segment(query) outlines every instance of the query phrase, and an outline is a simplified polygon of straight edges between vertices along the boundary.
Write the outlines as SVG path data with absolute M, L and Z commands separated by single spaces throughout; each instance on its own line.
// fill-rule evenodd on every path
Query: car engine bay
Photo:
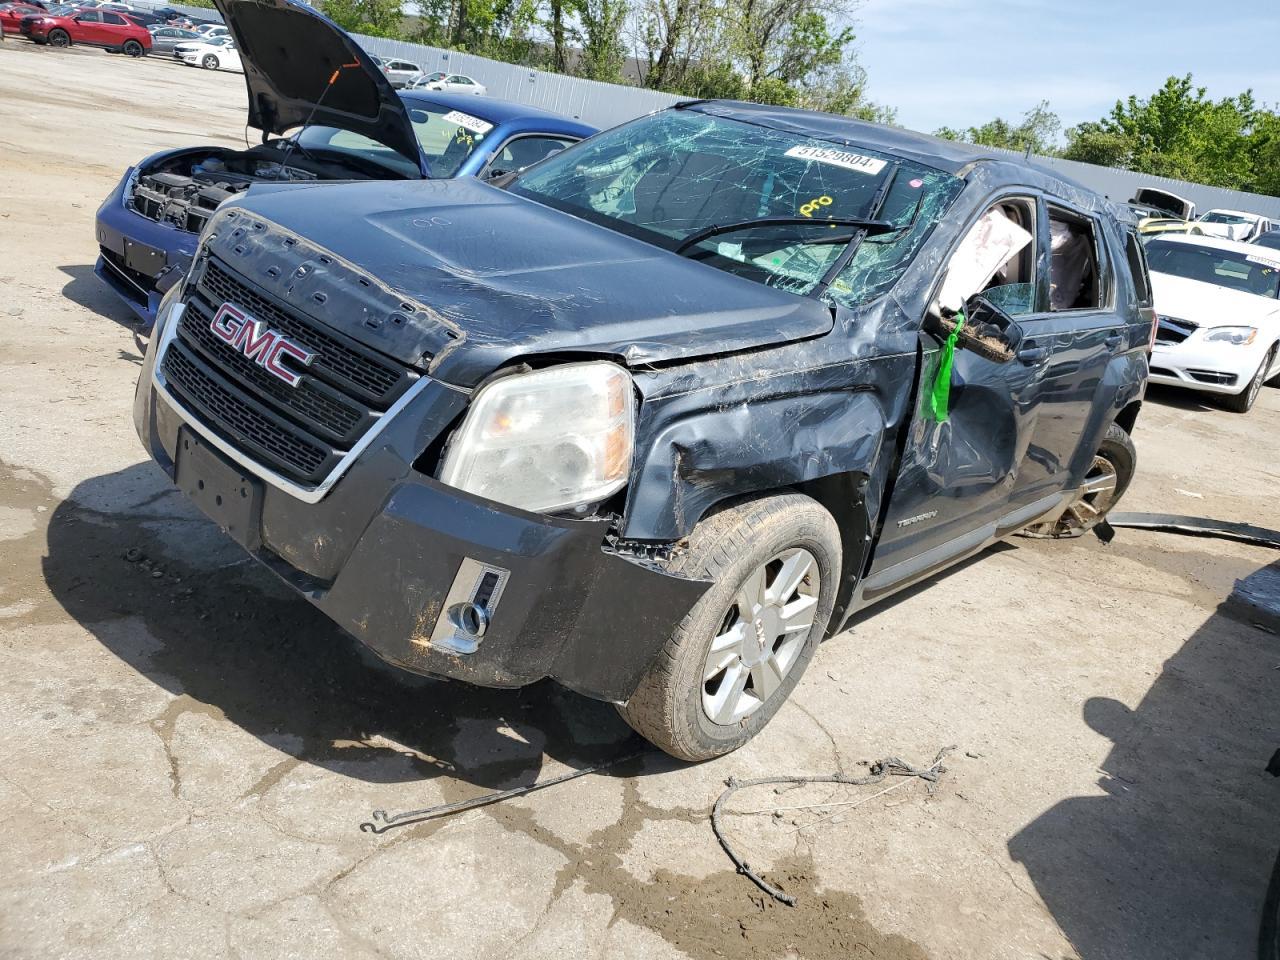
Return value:
M 369 173 L 353 170 L 350 165 L 320 159 L 299 149 L 289 149 L 285 140 L 274 140 L 246 150 L 205 150 L 171 156 L 156 165 L 138 170 L 129 201 L 138 213 L 154 221 L 172 224 L 188 232 L 198 234 L 221 203 L 260 182 L 313 182 L 319 180 L 369 179 Z

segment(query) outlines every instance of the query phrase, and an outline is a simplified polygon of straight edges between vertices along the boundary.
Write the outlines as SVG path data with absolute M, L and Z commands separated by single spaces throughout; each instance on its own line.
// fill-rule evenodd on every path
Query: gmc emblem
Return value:
M 302 377 L 287 368 L 281 362 L 284 357 L 291 357 L 304 366 L 310 365 L 316 356 L 315 352 L 305 349 L 229 302 L 223 302 L 210 323 L 210 328 L 217 337 L 279 379 L 295 388 Z

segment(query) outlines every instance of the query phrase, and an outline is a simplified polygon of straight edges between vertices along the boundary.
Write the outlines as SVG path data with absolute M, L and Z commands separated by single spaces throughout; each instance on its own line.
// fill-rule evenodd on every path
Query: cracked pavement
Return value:
M 1249 955 L 1280 826 L 1273 814 L 1280 786 L 1262 770 L 1280 740 L 1275 702 L 1280 618 L 1230 599 L 1235 582 L 1267 573 L 1275 554 L 1245 545 L 1122 531 L 1113 544 L 1016 540 L 867 614 L 821 650 L 790 704 L 759 739 L 735 755 L 693 768 L 651 753 L 600 773 L 490 807 L 373 835 L 358 829 L 376 808 L 395 813 L 525 784 L 632 752 L 637 744 L 611 708 L 545 684 L 521 691 L 486 691 L 409 676 L 384 666 L 242 555 L 145 461 L 129 417 L 141 347 L 125 311 L 93 277 L 93 211 L 126 165 L 164 146 L 240 141 L 245 93 L 241 77 L 15 41 L 0 45 L 0 509 L 0 954 L 15 958 L 203 957 L 670 958 L 1215 958 Z M 1269 389 L 1245 418 L 1170 393 L 1155 395 L 1138 422 L 1139 474 L 1125 508 L 1188 512 L 1274 525 L 1280 442 L 1280 390 Z M 726 778 L 847 771 L 891 753 L 922 764 L 944 745 L 958 745 L 934 794 L 917 781 L 861 805 L 728 818 L 735 842 L 753 867 L 800 898 L 793 910 L 764 899 L 718 849 L 707 816 Z M 743 792 L 736 810 L 862 800 L 877 787 Z

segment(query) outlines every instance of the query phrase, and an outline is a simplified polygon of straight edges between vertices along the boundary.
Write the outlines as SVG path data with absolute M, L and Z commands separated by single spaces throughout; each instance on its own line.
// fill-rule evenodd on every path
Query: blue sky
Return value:
M 866 0 L 856 15 L 859 58 L 868 73 L 871 99 L 897 108 L 899 125 L 929 132 L 944 124 L 959 128 L 980 124 L 998 115 L 1014 121 L 1044 98 L 1067 126 L 1103 115 L 1118 100 L 1133 94 L 1145 97 L 1156 90 L 1167 76 L 1189 73 L 1216 98 L 1251 89 L 1261 102 L 1280 102 L 1280 0 L 946 0 Z

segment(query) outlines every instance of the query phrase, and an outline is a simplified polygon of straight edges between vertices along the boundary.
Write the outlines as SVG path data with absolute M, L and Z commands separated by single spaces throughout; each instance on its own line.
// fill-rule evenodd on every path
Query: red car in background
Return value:
M 19 32 L 21 22 L 25 17 L 35 15 L 42 15 L 46 12 L 40 7 L 24 3 L 0 3 L 0 30 L 7 34 Z
M 126 14 L 106 9 L 83 9 L 67 15 L 59 16 L 47 14 L 28 16 L 21 21 L 20 32 L 35 42 L 57 47 L 79 44 L 97 46 L 137 57 L 145 55 L 152 48 L 152 39 L 149 30 Z

